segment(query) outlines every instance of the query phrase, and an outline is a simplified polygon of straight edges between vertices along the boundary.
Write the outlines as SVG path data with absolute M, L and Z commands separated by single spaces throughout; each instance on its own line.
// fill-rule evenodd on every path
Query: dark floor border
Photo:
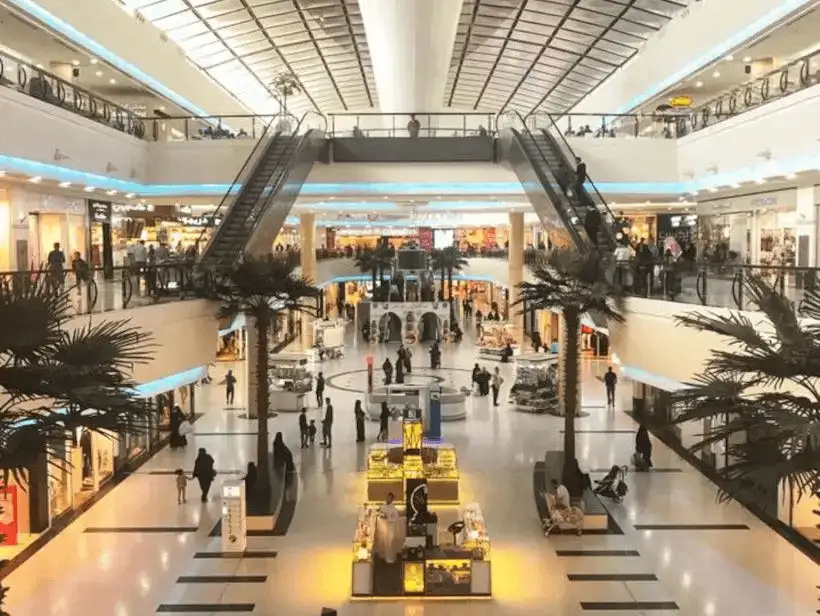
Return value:
M 176 533 L 195 533 L 199 530 L 197 526 L 183 526 L 175 527 L 167 526 L 145 527 L 115 527 L 88 527 L 83 530 L 83 533 L 94 534 L 125 534 Z
M 256 604 L 246 604 L 163 604 L 159 605 L 156 611 L 158 613 L 246 613 L 253 612 Z
M 582 610 L 615 611 L 643 611 L 680 610 L 679 606 L 674 601 L 656 602 L 642 602 L 636 601 L 614 602 L 582 602 L 580 603 Z
M 100 501 L 120 483 L 132 475 L 168 444 L 170 440 L 170 432 L 158 441 L 153 449 L 132 460 L 116 471 L 113 476 L 101 484 L 100 489 L 79 506 L 58 516 L 52 521 L 52 525 L 14 557 L 4 561 L 0 565 L 0 582 L 13 572 L 93 506 Z M 196 413 L 191 423 L 198 421 L 204 414 Z
M 695 523 L 691 524 L 633 524 L 633 529 L 638 530 L 671 531 L 697 531 L 720 530 L 751 530 L 748 525 L 740 523 Z
M 613 573 L 611 574 L 566 574 L 569 581 L 583 582 L 602 581 L 615 581 L 619 582 L 642 581 L 658 581 L 657 575 L 653 574 L 630 573 L 626 574 Z
M 198 552 L 194 554 L 193 559 L 243 559 L 247 558 L 252 559 L 268 559 L 277 558 L 278 551 L 262 550 L 247 550 L 243 552 Z
M 216 583 L 220 584 L 243 583 L 263 583 L 267 581 L 268 575 L 224 575 L 212 574 L 214 575 L 180 576 L 177 578 L 176 583 L 181 584 L 201 584 Z
M 636 550 L 608 550 L 602 549 L 598 550 L 594 549 L 579 549 L 575 550 L 569 549 L 563 550 L 556 550 L 556 555 L 560 557 L 637 557 L 641 554 Z
M 744 498 L 736 501 L 819 566 L 820 564 L 820 547 L 798 532 L 763 510 L 754 503 Z M 684 448 L 680 442 L 670 438 L 667 432 L 649 418 L 640 416 L 633 410 L 623 411 L 636 422 L 643 421 L 651 433 L 674 452 L 709 479 L 716 487 L 720 488 L 726 485 L 715 470 Z

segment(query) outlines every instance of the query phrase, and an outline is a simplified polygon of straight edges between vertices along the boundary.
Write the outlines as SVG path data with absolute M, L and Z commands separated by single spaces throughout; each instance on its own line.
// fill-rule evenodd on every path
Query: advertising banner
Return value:
M 0 487 L 0 508 L 2 508 L 2 513 L 0 513 L 0 534 L 3 540 L 0 545 L 12 546 L 18 544 L 18 490 L 17 486 L 12 485 L 10 486 Z
M 433 237 L 433 229 L 429 227 L 418 227 L 418 232 L 419 244 L 423 251 L 430 251 L 434 248 Z

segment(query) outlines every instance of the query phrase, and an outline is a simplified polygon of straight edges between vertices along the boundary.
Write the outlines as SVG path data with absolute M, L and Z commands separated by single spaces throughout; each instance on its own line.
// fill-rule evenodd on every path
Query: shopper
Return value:
M 292 454 L 288 447 L 284 444 L 282 432 L 277 432 L 273 442 L 273 458 L 274 470 L 285 472 L 293 472 L 295 467 Z
M 322 432 L 323 440 L 322 445 L 332 449 L 332 427 L 334 416 L 334 410 L 329 397 L 324 401 L 326 402 L 325 409 L 325 416 L 322 422 Z
M 188 480 L 188 478 L 185 474 L 183 469 L 179 468 L 175 471 L 176 478 L 175 479 L 177 490 L 177 494 L 178 504 L 181 504 L 187 502 L 186 495 L 186 491 Z
M 51 283 L 55 288 L 62 287 L 64 275 L 64 270 L 66 259 L 59 242 L 53 244 L 53 249 L 49 253 L 47 257 L 48 272 L 50 277 Z
M 306 408 L 302 407 L 300 411 L 299 418 L 300 442 L 300 447 L 303 449 L 307 447 L 308 445 L 309 432 L 307 416 L 306 415 Z
M 315 419 L 311 419 L 308 427 L 309 443 L 311 447 L 315 444 L 316 435 L 317 433 L 317 429 L 315 423 Z
M 653 466 L 651 457 L 652 453 L 652 444 L 646 427 L 641 423 L 636 435 L 635 448 L 636 454 L 636 470 L 649 470 Z
M 226 405 L 231 406 L 233 405 L 234 401 L 235 386 L 237 382 L 237 380 L 233 373 L 231 369 L 229 369 L 223 381 L 226 387 Z
M 438 342 L 434 342 L 434 343 L 431 347 L 430 352 L 431 368 L 436 369 L 440 368 L 441 360 L 441 351 Z
M 393 366 L 389 359 L 390 358 L 386 358 L 382 366 L 383 371 L 385 376 L 384 380 L 384 384 L 388 385 L 392 384 L 393 370 Z
M 580 202 L 583 198 L 583 188 L 587 178 L 587 167 L 581 158 L 576 156 L 576 168 L 573 186 L 573 191 Z
M 317 377 L 315 391 L 316 396 L 317 406 L 321 408 L 323 403 L 323 395 L 325 388 L 325 380 L 322 372 L 319 372 Z
M 87 283 L 91 280 L 89 264 L 84 260 L 79 251 L 74 251 L 71 265 L 77 287 L 78 293 L 81 293 L 82 283 Z
M 614 406 L 615 402 L 615 392 L 617 381 L 617 376 L 614 372 L 610 365 L 604 376 L 604 382 L 606 390 L 607 400 L 607 406 Z
M 412 366 L 411 364 L 412 352 L 410 348 L 406 348 L 404 354 L 404 364 L 407 375 L 412 372 Z
M 395 382 L 398 384 L 404 384 L 404 366 L 403 359 L 398 359 L 396 363 L 396 378 Z
M 192 476 L 197 479 L 202 492 L 201 499 L 202 502 L 207 502 L 208 498 L 208 493 L 215 477 L 216 477 L 216 472 L 214 468 L 214 459 L 207 452 L 205 448 L 200 448 L 194 466 Z
M 258 470 L 256 464 L 253 462 L 248 462 L 247 467 L 246 475 L 243 479 L 245 486 L 246 496 L 255 489 L 257 484 L 258 478 Z
M 478 363 L 475 363 L 474 367 L 472 371 L 471 382 L 471 387 L 476 389 L 480 394 L 479 376 L 481 372 L 481 368 L 480 368 Z
M 492 385 L 493 403 L 494 406 L 499 406 L 498 399 L 501 385 L 503 384 L 503 379 L 500 375 L 500 369 L 496 367 L 492 376 L 492 380 L 491 381 Z
M 360 443 L 365 441 L 365 414 L 362 408 L 361 400 L 356 400 L 354 410 L 356 430 L 356 442 Z
M 584 223 L 584 227 L 594 248 L 598 246 L 599 234 L 602 222 L 602 218 L 598 209 L 593 205 L 588 211 L 585 217 Z
M 379 432 L 377 436 L 377 441 L 384 442 L 388 441 L 388 424 L 390 417 L 390 413 L 387 401 L 381 401 L 381 409 L 379 418 L 380 424 Z

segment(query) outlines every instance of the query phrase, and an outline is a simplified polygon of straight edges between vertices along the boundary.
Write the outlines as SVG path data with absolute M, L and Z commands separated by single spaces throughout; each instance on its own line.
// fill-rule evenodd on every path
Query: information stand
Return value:
M 222 531 L 221 536 L 222 552 L 244 553 L 247 547 L 246 497 L 245 492 L 245 486 L 243 481 L 225 481 L 222 486 L 221 492 L 222 496 Z

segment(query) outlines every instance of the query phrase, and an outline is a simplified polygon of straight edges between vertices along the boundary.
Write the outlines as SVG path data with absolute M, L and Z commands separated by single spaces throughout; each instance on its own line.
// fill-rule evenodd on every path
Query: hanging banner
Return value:
M 0 508 L 2 508 L 2 513 L 0 513 L 0 535 L 2 535 L 2 545 L 10 546 L 18 544 L 18 490 L 17 486 L 12 485 L 0 488 Z
M 433 229 L 429 227 L 419 227 L 418 232 L 419 244 L 423 251 L 431 251 L 434 246 Z
M 495 226 L 490 228 L 484 228 L 484 246 L 487 248 L 497 248 L 497 235 Z

